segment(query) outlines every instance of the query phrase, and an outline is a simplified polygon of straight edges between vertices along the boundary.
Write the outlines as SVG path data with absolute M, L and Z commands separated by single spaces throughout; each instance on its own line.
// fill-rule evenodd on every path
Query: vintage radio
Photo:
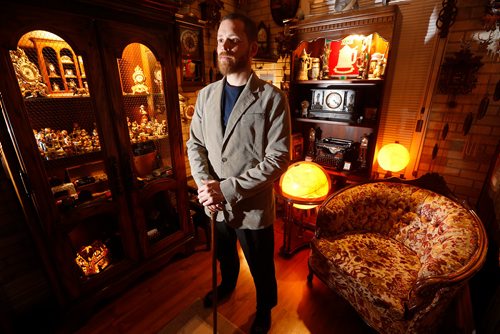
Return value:
M 344 169 L 345 162 L 351 162 L 356 161 L 356 143 L 350 140 L 335 138 L 324 138 L 316 143 L 316 155 L 313 161 L 325 167 L 340 170 Z
M 312 97 L 309 117 L 313 117 L 333 119 L 343 121 L 352 121 L 355 104 L 356 93 L 354 90 L 346 89 L 312 89 Z

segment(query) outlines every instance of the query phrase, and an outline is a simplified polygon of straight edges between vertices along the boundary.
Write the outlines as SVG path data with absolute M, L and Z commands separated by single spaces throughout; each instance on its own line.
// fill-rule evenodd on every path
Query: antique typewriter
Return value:
M 352 162 L 356 160 L 356 143 L 350 140 L 335 138 L 332 137 L 328 138 L 324 138 L 316 143 L 316 155 L 313 161 L 327 168 L 332 168 L 338 170 L 343 170 L 345 161 Z

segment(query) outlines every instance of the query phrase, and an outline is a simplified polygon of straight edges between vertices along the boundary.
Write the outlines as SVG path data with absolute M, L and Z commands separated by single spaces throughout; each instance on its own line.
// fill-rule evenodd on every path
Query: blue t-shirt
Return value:
M 233 86 L 226 82 L 224 88 L 223 99 L 222 118 L 222 122 L 224 130 L 225 130 L 229 117 L 238 98 L 245 86 L 246 85 L 238 86 Z

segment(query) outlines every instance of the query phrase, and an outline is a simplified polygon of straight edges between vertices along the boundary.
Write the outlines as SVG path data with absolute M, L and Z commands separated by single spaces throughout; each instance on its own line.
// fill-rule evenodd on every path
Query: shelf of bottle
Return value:
M 360 123 L 354 122 L 350 122 L 332 119 L 320 118 L 309 118 L 297 117 L 294 119 L 298 122 L 309 123 L 313 123 L 332 124 L 344 126 L 357 127 L 373 129 L 375 127 L 375 123 L 364 122 Z

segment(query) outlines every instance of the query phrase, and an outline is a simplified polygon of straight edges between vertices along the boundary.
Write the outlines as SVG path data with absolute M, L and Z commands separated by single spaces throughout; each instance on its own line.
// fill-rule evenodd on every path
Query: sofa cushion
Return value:
M 311 260 L 310 264 L 316 271 L 323 272 L 319 277 L 331 277 L 333 282 L 325 282 L 334 287 L 345 298 L 350 301 L 356 301 L 357 305 L 352 305 L 359 310 L 364 310 L 363 314 L 382 314 L 391 319 L 398 320 L 403 318 L 405 310 L 405 302 L 410 291 L 417 279 L 417 275 L 420 269 L 420 262 L 417 254 L 402 244 L 389 237 L 374 233 L 358 233 L 356 234 L 345 234 L 334 238 L 314 239 L 312 245 Z M 377 308 L 377 312 L 369 312 L 373 308 Z

